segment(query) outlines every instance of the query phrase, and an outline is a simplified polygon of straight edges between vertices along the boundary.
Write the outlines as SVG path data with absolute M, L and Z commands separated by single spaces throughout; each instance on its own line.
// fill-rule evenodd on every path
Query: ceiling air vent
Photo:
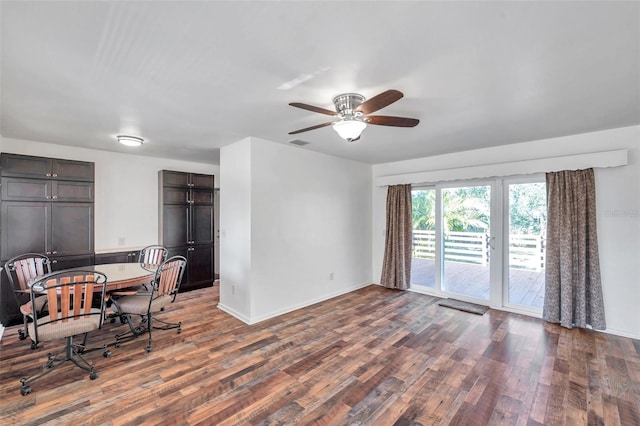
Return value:
M 293 140 L 289 141 L 289 143 L 300 146 L 303 146 L 309 144 L 311 143 L 309 142 L 298 139 Z

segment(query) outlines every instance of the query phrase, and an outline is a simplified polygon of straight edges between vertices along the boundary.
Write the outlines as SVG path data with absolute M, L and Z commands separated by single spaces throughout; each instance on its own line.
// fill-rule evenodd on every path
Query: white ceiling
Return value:
M 378 163 L 640 124 L 640 2 L 450 2 L 194 1 L 1 1 L 1 135 L 5 137 L 202 162 L 219 163 L 219 148 L 249 136 L 285 143 L 297 138 L 311 143 L 303 148 L 369 163 Z M 329 117 L 288 106 L 289 102 L 301 102 L 332 109 L 332 97 L 343 92 L 358 92 L 369 98 L 387 89 L 400 89 L 406 96 L 376 114 L 414 117 L 422 121 L 416 128 L 369 126 L 360 141 L 348 145 L 329 127 L 290 136 L 287 132 L 328 121 Z M 117 145 L 114 136 L 122 133 L 142 136 L 148 143 L 132 150 Z

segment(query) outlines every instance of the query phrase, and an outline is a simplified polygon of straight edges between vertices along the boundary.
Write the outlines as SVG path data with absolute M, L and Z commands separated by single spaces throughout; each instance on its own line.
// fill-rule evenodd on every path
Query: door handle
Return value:
M 489 236 L 487 240 L 487 245 L 491 250 L 495 250 L 495 243 L 494 245 L 495 237 L 493 236 Z

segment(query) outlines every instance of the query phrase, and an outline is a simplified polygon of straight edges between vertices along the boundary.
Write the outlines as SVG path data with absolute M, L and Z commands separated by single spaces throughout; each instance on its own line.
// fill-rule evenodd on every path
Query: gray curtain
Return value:
M 404 290 L 409 288 L 410 282 L 412 247 L 412 217 L 411 184 L 388 186 L 386 209 L 386 238 L 381 283 L 385 287 Z
M 569 328 L 590 326 L 601 330 L 606 328 L 601 283 L 596 226 L 595 182 L 593 169 L 546 173 L 548 219 L 547 230 L 545 293 L 543 319 Z

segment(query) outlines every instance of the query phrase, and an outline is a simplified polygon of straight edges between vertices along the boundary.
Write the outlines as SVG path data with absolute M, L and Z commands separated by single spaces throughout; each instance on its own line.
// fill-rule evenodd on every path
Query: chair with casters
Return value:
M 48 257 L 44 255 L 36 253 L 27 253 L 15 257 L 7 261 L 4 266 L 8 279 L 14 293 L 17 305 L 23 317 L 24 328 L 18 330 L 20 340 L 25 340 L 28 336 L 28 331 L 27 324 L 32 317 L 32 305 L 29 290 L 29 286 L 30 282 L 40 277 L 51 273 L 51 263 Z M 46 312 L 46 297 L 37 294 L 35 305 L 35 309 L 40 312 Z M 35 350 L 36 344 L 32 342 L 31 347 Z
M 168 250 L 164 247 L 159 245 L 152 245 L 145 247 L 140 251 L 138 261 L 145 269 L 154 270 L 163 262 L 167 259 L 168 254 Z M 150 290 L 146 283 L 141 286 L 146 290 Z
M 34 306 L 38 297 L 46 297 L 49 311 L 43 314 L 34 308 L 33 315 L 33 321 L 28 323 L 29 336 L 36 344 L 41 341 L 52 341 L 65 339 L 66 343 L 64 349 L 56 355 L 48 354 L 48 359 L 41 372 L 31 377 L 21 379 L 21 395 L 27 395 L 32 391 L 31 384 L 54 370 L 68 361 L 89 372 L 89 378 L 93 380 L 99 377 L 93 366 L 81 355 L 89 350 L 83 345 L 74 343 L 74 336 L 84 335 L 85 340 L 88 333 L 102 328 L 105 310 L 105 300 L 107 279 L 106 275 L 98 272 L 77 270 L 67 270 L 52 273 L 39 278 L 31 284 L 31 301 Z M 104 344 L 102 348 L 104 357 L 109 357 L 110 353 Z
M 158 266 L 167 259 L 168 251 L 165 247 L 157 245 L 152 245 L 145 247 L 140 251 L 138 261 L 141 264 Z
M 129 325 L 130 330 L 124 333 L 117 334 L 115 346 L 119 347 L 122 342 L 139 336 L 148 332 L 148 344 L 146 348 L 147 353 L 152 351 L 152 329 L 177 329 L 177 333 L 181 333 L 181 322 L 171 323 L 158 319 L 155 315 L 175 300 L 180 286 L 187 262 L 183 256 L 175 256 L 166 260 L 158 267 L 149 291 L 139 291 L 135 294 L 121 297 L 113 300 L 113 305 L 120 316 L 121 321 Z M 139 320 L 133 321 L 136 316 Z M 156 327 L 155 323 L 161 323 Z

